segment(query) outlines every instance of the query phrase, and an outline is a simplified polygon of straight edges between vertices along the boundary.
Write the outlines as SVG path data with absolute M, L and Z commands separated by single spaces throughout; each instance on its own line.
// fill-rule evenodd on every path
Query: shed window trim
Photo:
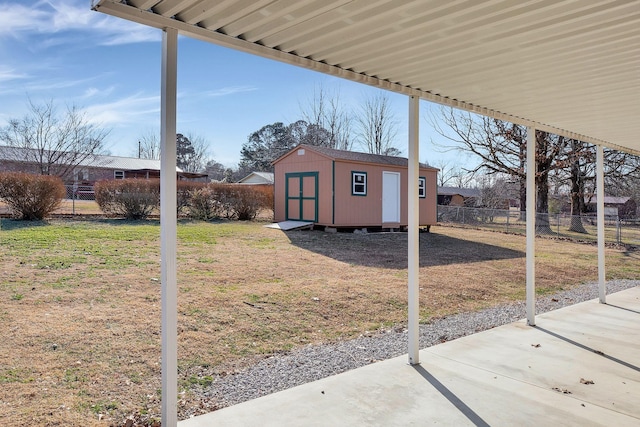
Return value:
M 367 196 L 367 172 L 359 171 L 352 171 L 352 195 L 357 196 Z
M 419 198 L 426 198 L 426 177 L 425 177 L 420 176 L 418 180 L 418 190 Z
M 124 179 L 125 177 L 125 172 L 122 170 L 114 170 L 114 179 Z

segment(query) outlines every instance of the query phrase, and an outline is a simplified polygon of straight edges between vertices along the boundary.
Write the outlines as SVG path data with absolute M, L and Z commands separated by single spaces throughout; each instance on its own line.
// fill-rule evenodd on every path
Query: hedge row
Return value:
M 245 185 L 212 183 L 208 184 L 202 183 L 179 181 L 177 188 L 177 204 L 178 214 L 195 219 L 206 220 L 221 218 L 244 220 L 253 220 L 262 209 L 271 209 L 273 205 L 273 188 L 269 186 L 253 186 Z M 131 219 L 142 219 L 158 210 L 160 201 L 160 188 L 158 180 L 124 179 L 97 182 L 94 187 L 96 201 L 103 212 Z
M 52 176 L 36 175 L 18 172 L 0 172 L 0 199 L 5 202 L 12 216 L 19 219 L 28 220 L 42 220 L 59 207 L 66 194 L 66 190 L 62 181 L 59 177 Z
M 122 216 L 128 219 L 137 220 L 146 218 L 158 209 L 160 200 L 160 185 L 159 180 L 133 179 L 124 179 L 122 180 L 113 180 L 97 182 L 94 186 L 95 199 L 100 208 L 104 213 L 118 216 Z

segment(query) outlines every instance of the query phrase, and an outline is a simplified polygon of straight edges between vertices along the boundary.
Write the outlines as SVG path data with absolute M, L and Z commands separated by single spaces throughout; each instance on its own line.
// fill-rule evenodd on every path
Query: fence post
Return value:
M 506 214 L 506 231 L 508 234 L 509 230 L 510 212 L 510 209 L 507 209 Z
M 619 217 L 618 216 L 616 224 L 617 228 L 616 233 L 617 243 L 619 244 L 623 243 L 621 241 L 621 221 Z
M 77 193 L 78 189 L 78 185 L 77 181 L 74 181 L 74 183 L 71 187 L 72 203 L 72 215 L 75 215 L 75 200 Z
M 558 213 L 557 216 L 557 236 L 559 239 L 560 235 L 560 213 Z

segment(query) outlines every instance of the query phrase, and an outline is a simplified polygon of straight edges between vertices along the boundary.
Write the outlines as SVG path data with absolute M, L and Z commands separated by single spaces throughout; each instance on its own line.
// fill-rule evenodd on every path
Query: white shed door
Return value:
M 382 188 L 382 223 L 400 223 L 400 173 L 383 171 Z

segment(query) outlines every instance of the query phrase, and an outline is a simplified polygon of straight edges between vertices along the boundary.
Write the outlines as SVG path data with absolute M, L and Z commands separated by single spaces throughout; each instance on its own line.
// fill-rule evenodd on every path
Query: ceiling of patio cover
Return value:
M 557 133 L 589 142 L 640 153 L 640 1 L 631 0 L 328 0 L 97 0 L 93 6 L 95 10 L 158 28 L 176 27 L 180 34 L 367 84 Z

